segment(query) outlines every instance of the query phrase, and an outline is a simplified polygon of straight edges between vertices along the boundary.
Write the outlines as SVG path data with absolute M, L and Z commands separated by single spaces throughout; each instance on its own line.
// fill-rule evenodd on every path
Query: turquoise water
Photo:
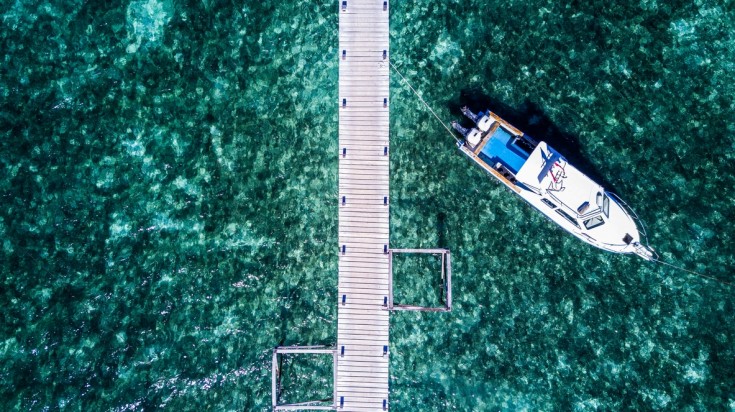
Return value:
M 331 2 L 184 2 L 144 0 L 129 2 L 9 2 L 2 11 L 0 83 L 2 284 L 1 290 L 0 402 L 5 410 L 267 410 L 270 404 L 270 352 L 276 344 L 335 344 L 337 265 L 337 6 Z M 561 232 L 456 152 L 451 139 L 394 75 L 391 102 L 391 243 L 393 247 L 449 247 L 453 252 L 453 312 L 441 314 L 396 313 L 391 325 L 391 408 L 398 411 L 491 410 L 735 410 L 735 290 L 731 287 L 630 257 L 600 252 Z M 667 260 L 732 283 L 735 245 L 735 121 L 735 12 L 730 2 L 593 2 L 569 5 L 552 2 L 417 2 L 391 5 L 392 60 L 445 121 L 460 117 L 459 105 L 491 109 L 516 126 L 561 151 L 573 163 L 628 201 L 648 224 L 651 243 Z M 286 365 L 287 399 L 329 397 L 330 362 L 297 360 Z M 427 276 L 402 277 L 402 300 L 434 302 Z M 433 266 L 407 262 L 404 268 Z

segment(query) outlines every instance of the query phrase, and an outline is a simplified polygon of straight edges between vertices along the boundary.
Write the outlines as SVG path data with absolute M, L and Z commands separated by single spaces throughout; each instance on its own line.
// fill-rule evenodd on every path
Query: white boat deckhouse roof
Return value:
M 542 141 L 537 146 L 516 175 L 517 180 L 540 194 L 548 195 L 556 200 L 576 215 L 588 215 L 600 209 L 598 195 L 604 192 L 603 188 L 571 165 L 557 152 Z
M 517 180 L 527 185 L 537 189 L 548 186 L 544 182 L 550 179 L 549 172 L 556 161 L 563 160 L 562 156 L 542 141 L 537 146 L 515 176 Z

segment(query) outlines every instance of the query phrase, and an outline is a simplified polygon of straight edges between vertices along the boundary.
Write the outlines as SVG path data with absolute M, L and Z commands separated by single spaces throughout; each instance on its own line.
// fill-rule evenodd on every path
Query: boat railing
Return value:
M 632 207 L 625 202 L 622 198 L 616 194 L 612 192 L 606 192 L 622 205 L 625 209 L 631 216 L 636 222 L 640 223 L 641 232 L 642 238 L 645 242 L 645 244 L 641 244 L 639 241 L 638 247 L 642 248 L 651 254 L 651 258 L 654 260 L 658 260 L 658 255 L 653 248 L 650 247 L 648 238 L 647 233 L 647 229 L 645 224 Z M 642 253 L 636 253 L 640 256 L 645 257 Z M 646 258 L 650 260 L 652 259 Z
M 641 244 L 640 242 L 636 242 L 633 246 L 634 246 L 635 254 L 641 257 L 646 260 L 653 261 L 657 261 L 659 257 L 657 253 L 650 246 Z
M 631 206 L 630 206 L 619 196 L 613 192 L 606 192 L 610 195 L 624 207 L 634 220 L 640 223 L 642 231 L 642 235 L 646 238 L 646 243 L 648 243 L 647 232 L 645 224 Z

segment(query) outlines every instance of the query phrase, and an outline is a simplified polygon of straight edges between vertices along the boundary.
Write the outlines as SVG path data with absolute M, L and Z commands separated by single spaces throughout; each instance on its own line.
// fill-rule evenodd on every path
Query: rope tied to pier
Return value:
M 439 117 L 435 112 L 422 97 L 412 86 L 408 81 L 395 66 L 390 60 L 389 63 L 392 69 L 400 76 L 403 81 L 418 98 L 423 104 L 431 113 L 442 125 L 447 131 L 450 135 L 457 143 L 461 143 L 461 141 L 451 130 Z

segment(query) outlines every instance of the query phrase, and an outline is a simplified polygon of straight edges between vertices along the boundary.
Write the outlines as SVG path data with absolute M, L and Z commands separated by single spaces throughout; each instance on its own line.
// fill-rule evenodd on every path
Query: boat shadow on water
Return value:
M 611 182 L 603 175 L 599 173 L 592 160 L 582 154 L 579 139 L 571 134 L 562 132 L 551 120 L 538 105 L 527 100 L 518 108 L 514 108 L 490 97 L 479 89 L 463 89 L 457 98 L 450 101 L 448 105 L 451 114 L 464 125 L 472 123 L 462 115 L 461 107 L 466 106 L 475 111 L 490 110 L 523 132 L 539 141 L 544 141 L 549 145 L 560 152 L 571 164 L 604 187 L 606 191 L 617 193 Z

